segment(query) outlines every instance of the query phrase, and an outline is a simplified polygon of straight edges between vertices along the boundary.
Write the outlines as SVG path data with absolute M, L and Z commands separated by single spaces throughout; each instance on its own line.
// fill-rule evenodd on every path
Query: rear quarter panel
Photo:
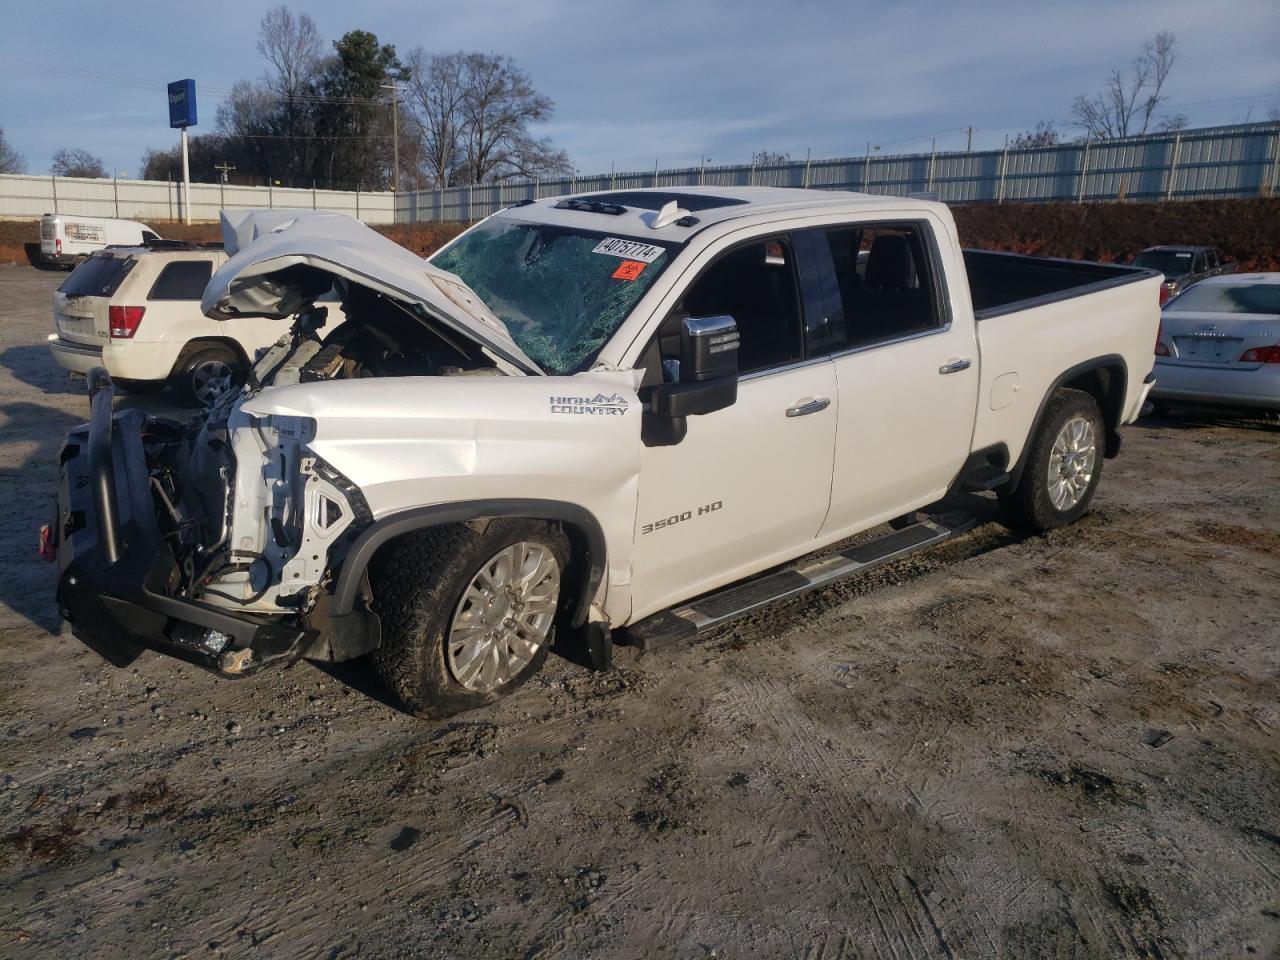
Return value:
M 1127 372 L 1121 423 L 1131 423 L 1138 415 L 1146 377 L 1154 367 L 1154 346 L 1158 330 L 1160 277 L 1149 277 L 1115 287 L 980 320 L 977 325 L 981 357 L 979 398 L 973 447 L 976 451 L 1005 442 L 1012 462 L 1018 461 L 1043 401 L 1061 374 L 1077 365 L 1114 354 L 1124 359 Z

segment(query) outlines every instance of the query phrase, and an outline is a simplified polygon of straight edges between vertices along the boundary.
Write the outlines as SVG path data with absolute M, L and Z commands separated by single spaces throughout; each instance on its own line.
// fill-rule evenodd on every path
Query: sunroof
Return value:
M 668 191 L 616 191 L 585 195 L 578 199 L 602 202 L 655 211 L 672 201 L 676 201 L 680 208 L 693 212 L 727 206 L 744 204 L 748 201 L 739 199 Z

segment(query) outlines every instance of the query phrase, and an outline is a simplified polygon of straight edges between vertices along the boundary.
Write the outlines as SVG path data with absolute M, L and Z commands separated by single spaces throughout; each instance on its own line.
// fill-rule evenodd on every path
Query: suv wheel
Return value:
M 516 689 L 540 668 L 553 641 L 570 555 L 569 541 L 559 527 L 541 521 L 514 519 L 487 521 L 481 529 L 449 525 L 409 534 L 382 550 L 369 571 L 374 607 L 382 625 L 382 644 L 372 657 L 378 675 L 409 712 L 437 719 L 493 702 Z
M 1075 521 L 1087 511 L 1100 479 L 1103 464 L 1104 426 L 1100 409 L 1091 394 L 1073 389 L 1062 389 L 1050 400 L 1037 435 L 1032 439 L 1023 474 L 1016 488 L 1000 494 L 1000 502 L 1011 525 L 1030 532 L 1043 532 Z
M 237 388 L 243 381 L 244 373 L 242 365 L 235 353 L 226 347 L 215 345 L 198 349 L 185 358 L 180 365 L 175 379 L 180 392 L 186 400 L 204 406 L 211 405 L 228 392 Z

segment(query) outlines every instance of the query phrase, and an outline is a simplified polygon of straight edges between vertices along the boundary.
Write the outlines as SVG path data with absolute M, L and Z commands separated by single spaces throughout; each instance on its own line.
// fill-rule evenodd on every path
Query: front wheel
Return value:
M 1016 488 L 999 494 L 1001 505 L 1011 525 L 1030 532 L 1043 532 L 1075 521 L 1087 511 L 1100 479 L 1103 463 L 1104 427 L 1101 411 L 1092 395 L 1075 389 L 1062 389 L 1051 398 L 1036 436 L 1032 438 L 1022 476 Z
M 377 674 L 410 713 L 438 719 L 495 701 L 516 689 L 538 670 L 547 656 L 564 593 L 564 578 L 570 555 L 569 541 L 559 527 L 541 521 L 514 519 L 488 521 L 480 528 L 452 525 L 408 534 L 382 550 L 369 570 L 374 607 L 382 626 L 382 644 L 372 657 Z

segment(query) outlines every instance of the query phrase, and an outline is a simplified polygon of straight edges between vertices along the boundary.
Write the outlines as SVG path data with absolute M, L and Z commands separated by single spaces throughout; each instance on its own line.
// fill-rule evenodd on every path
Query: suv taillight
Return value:
M 1280 344 L 1269 346 L 1251 348 L 1241 355 L 1240 362 L 1268 363 L 1280 363 Z
M 62 242 L 60 238 L 55 239 L 55 252 L 60 255 L 62 251 Z
M 137 306 L 113 306 L 109 306 L 109 315 L 110 337 L 114 339 L 125 339 L 133 337 L 139 326 L 145 312 L 145 307 Z

